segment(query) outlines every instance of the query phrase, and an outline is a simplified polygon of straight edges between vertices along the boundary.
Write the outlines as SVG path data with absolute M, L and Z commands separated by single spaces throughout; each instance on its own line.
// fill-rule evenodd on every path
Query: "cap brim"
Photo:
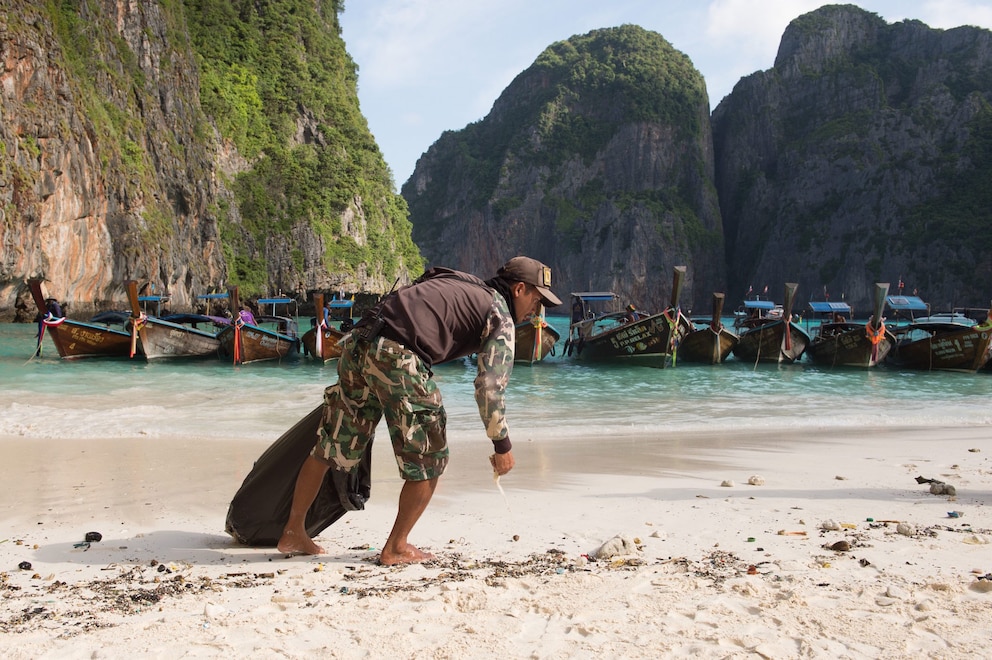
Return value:
M 561 305 L 562 301 L 549 289 L 545 287 L 536 286 L 536 288 L 542 296 L 542 301 L 546 307 L 552 307 Z

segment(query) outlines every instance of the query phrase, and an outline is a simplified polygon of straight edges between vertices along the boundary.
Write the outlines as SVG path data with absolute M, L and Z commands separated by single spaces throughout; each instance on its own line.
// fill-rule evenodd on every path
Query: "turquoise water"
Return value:
M 619 435 L 632 432 L 673 433 L 722 432 L 773 429 L 815 434 L 817 429 L 843 427 L 864 429 L 915 426 L 961 427 L 992 424 L 992 373 L 964 374 L 874 370 L 832 370 L 805 363 L 779 366 L 729 361 L 722 365 L 680 365 L 674 369 L 584 364 L 563 356 L 560 345 L 556 356 L 534 366 L 516 366 L 507 397 L 512 438 L 566 439 L 575 435 Z M 49 337 L 44 340 L 43 356 L 33 358 L 35 325 L 0 323 L 0 436 L 18 436 L 48 440 L 99 438 L 151 438 L 173 436 L 273 439 L 320 401 L 323 388 L 335 380 L 334 365 L 319 366 L 304 358 L 294 363 L 235 366 L 217 361 L 147 363 L 127 360 L 61 361 Z M 484 437 L 471 389 L 476 368 L 465 361 L 434 368 L 445 399 L 452 442 Z M 549 321 L 566 336 L 567 319 L 552 317 Z

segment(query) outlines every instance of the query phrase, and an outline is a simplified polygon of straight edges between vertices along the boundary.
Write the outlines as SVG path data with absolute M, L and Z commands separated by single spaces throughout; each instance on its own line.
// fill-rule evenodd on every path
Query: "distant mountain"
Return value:
M 409 206 L 414 238 L 429 264 L 442 264 L 488 275 L 510 256 L 523 252 L 552 266 L 556 291 L 615 290 L 637 305 L 655 307 L 670 298 L 673 264 L 689 266 L 683 298 L 709 301 L 712 290 L 724 281 L 723 233 L 715 190 L 708 103 L 704 82 L 687 57 L 657 34 L 629 24 L 616 28 L 598 30 L 551 45 L 507 87 L 484 119 L 461 130 L 446 132 L 423 156 L 401 191 Z
M 727 239 L 730 293 L 739 298 L 751 283 L 756 287 L 788 281 L 800 282 L 800 299 L 822 298 L 823 288 L 837 301 L 844 295 L 866 314 L 874 281 L 890 281 L 893 293 L 900 278 L 939 310 L 956 305 L 989 305 L 992 289 L 992 32 L 970 27 L 936 31 L 915 20 L 889 24 L 874 14 L 849 5 L 825 7 L 796 19 L 785 30 L 773 69 L 743 78 L 712 113 L 718 191 Z
M 704 84 L 689 60 L 658 35 L 633 26 L 599 30 L 552 45 L 507 87 L 486 118 L 459 131 L 446 132 L 425 154 L 401 190 L 410 208 L 414 239 L 427 260 L 487 273 L 508 255 L 522 251 L 553 265 L 560 290 L 612 289 L 647 307 L 668 300 L 672 265 L 689 266 L 683 306 L 704 311 L 712 291 L 725 291 L 732 306 L 752 287 L 779 299 L 785 282 L 799 282 L 799 299 L 845 299 L 866 315 L 875 281 L 890 281 L 894 293 L 900 279 L 938 308 L 988 304 L 992 293 L 992 103 L 992 32 L 974 27 L 934 30 L 915 20 L 890 25 L 873 13 L 849 5 L 824 7 L 795 19 L 784 33 L 773 69 L 744 77 L 708 118 Z

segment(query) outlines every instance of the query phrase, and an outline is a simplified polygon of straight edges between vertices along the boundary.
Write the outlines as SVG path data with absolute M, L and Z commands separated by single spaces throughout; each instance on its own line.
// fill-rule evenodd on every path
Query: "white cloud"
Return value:
M 523 0 L 475 0 L 469 3 L 462 0 L 381 0 L 375 4 L 355 10 L 362 12 L 361 26 L 364 32 L 345 34 L 347 47 L 357 61 L 361 61 L 361 84 L 376 87 L 406 87 L 424 84 L 439 84 L 441 79 L 453 72 L 466 72 L 495 49 L 493 30 L 520 10 Z M 347 22 L 349 9 L 347 4 L 343 21 Z
M 919 19 L 934 28 L 950 28 L 965 25 L 973 25 L 986 28 L 992 28 L 992 6 L 987 2 L 971 2 L 964 0 L 936 0 L 923 3 Z
M 751 0 L 715 0 L 709 4 L 705 30 L 708 37 L 724 42 L 731 42 L 749 49 L 757 49 L 774 54 L 782 34 L 789 23 L 798 16 L 813 10 L 825 3 L 818 0 L 762 0 L 758 2 Z
M 714 0 L 708 4 L 702 31 L 706 41 L 698 45 L 689 54 L 705 77 L 712 107 L 716 105 L 742 77 L 770 68 L 773 64 L 782 35 L 790 22 L 799 16 L 825 4 L 817 0 Z

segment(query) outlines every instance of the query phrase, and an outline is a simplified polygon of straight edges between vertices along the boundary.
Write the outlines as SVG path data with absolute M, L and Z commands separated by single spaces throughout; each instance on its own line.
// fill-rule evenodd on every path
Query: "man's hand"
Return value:
M 492 465 L 493 469 L 496 474 L 501 476 L 506 474 L 513 469 L 515 462 L 511 451 L 501 454 L 494 454 L 490 456 L 490 461 Z

